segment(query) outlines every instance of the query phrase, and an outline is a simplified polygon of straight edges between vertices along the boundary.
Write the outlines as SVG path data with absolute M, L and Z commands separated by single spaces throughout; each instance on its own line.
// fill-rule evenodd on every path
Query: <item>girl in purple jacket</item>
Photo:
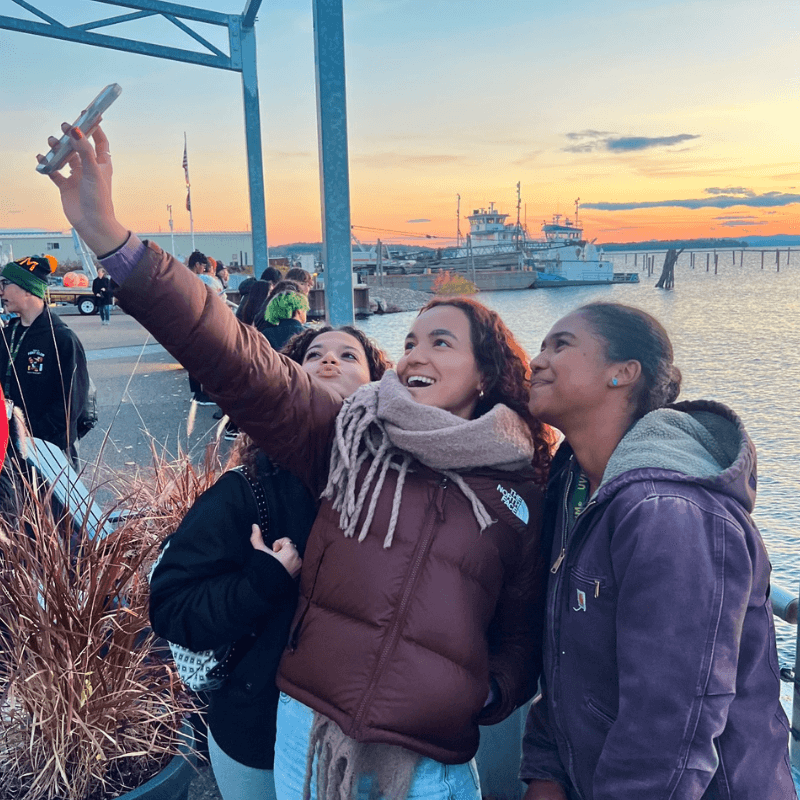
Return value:
M 534 361 L 529 409 L 535 416 L 561 430 L 566 438 L 552 464 L 544 515 L 551 548 L 542 693 L 531 708 L 524 741 L 521 777 L 530 784 L 524 800 L 618 800 L 720 798 L 783 800 L 795 797 L 788 755 L 788 723 L 779 701 L 779 672 L 769 592 L 770 565 L 762 539 L 750 516 L 755 500 L 757 454 L 740 420 L 729 408 L 710 400 L 674 404 L 682 382 L 665 329 L 652 317 L 639 309 L 611 303 L 594 303 L 578 309 L 553 325 Z

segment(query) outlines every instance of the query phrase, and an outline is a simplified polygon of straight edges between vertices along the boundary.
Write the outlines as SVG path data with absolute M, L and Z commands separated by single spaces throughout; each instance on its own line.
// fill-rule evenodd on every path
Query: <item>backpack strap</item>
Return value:
M 261 532 L 265 542 L 267 541 L 266 535 L 269 528 L 269 511 L 266 493 L 261 482 L 257 476 L 253 475 L 251 468 L 245 465 L 240 465 L 231 470 L 241 475 L 244 478 L 251 490 L 256 504 Z

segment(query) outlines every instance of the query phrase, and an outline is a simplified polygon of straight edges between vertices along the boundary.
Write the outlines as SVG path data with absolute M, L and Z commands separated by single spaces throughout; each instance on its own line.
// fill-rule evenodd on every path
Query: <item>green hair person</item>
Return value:
M 303 294 L 289 291 L 278 294 L 268 303 L 265 313 L 265 317 L 266 321 L 273 325 L 278 325 L 281 320 L 293 318 L 296 312 L 301 311 L 307 311 L 309 307 L 308 299 Z

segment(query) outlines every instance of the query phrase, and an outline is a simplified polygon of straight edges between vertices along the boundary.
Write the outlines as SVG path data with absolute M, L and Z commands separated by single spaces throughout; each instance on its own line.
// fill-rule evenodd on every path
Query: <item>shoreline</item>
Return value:
M 372 313 L 378 315 L 420 310 L 427 302 L 435 296 L 433 293 L 403 288 L 385 287 L 370 287 L 369 307 Z

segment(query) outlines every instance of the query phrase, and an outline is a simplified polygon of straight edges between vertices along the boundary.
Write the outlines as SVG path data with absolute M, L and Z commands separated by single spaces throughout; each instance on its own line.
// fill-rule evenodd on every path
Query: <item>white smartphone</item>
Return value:
M 98 124 L 102 115 L 122 92 L 121 88 L 118 84 L 114 83 L 105 87 L 81 114 L 71 127 L 78 127 L 85 136 L 90 136 Z M 64 134 L 56 145 L 45 155 L 44 160 L 37 165 L 36 170 L 43 174 L 49 174 L 62 168 L 74 149 L 73 142 L 70 136 Z

